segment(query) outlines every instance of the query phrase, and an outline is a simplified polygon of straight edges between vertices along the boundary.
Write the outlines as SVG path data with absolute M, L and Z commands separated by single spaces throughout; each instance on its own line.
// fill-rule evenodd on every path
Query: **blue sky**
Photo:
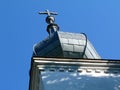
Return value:
M 28 90 L 29 80 L 29 74 L 30 64 L 32 53 L 32 48 L 34 44 L 42 40 L 46 37 L 48 36 L 46 29 L 47 24 L 45 22 L 45 17 L 47 16 L 37 14 L 39 11 L 43 11 L 46 9 L 48 9 L 52 11 L 56 11 L 60 14 L 56 17 L 56 22 L 60 27 L 60 31 L 79 33 L 83 32 L 87 34 L 88 38 L 92 43 L 102 58 L 113 59 L 120 59 L 120 54 L 119 56 L 120 50 L 120 34 L 119 36 L 120 30 L 120 0 L 66 0 L 14 0 L 1 0 L 0 3 L 0 42 L 1 40 L 0 49 L 1 57 L 0 72 L 1 70 L 0 77 L 0 90 Z

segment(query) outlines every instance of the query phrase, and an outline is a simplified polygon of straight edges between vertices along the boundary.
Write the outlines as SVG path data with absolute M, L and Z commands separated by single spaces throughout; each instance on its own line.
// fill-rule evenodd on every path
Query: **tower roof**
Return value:
M 74 33 L 64 32 L 60 32 L 60 31 L 55 33 L 51 36 L 48 36 L 46 39 L 41 42 L 37 44 L 36 45 L 34 48 L 34 56 L 50 57 L 61 57 L 76 58 L 91 58 L 96 59 L 94 58 L 98 59 L 99 58 L 100 60 L 100 56 L 99 55 L 94 48 L 87 38 L 85 34 L 81 33 L 83 34 Z

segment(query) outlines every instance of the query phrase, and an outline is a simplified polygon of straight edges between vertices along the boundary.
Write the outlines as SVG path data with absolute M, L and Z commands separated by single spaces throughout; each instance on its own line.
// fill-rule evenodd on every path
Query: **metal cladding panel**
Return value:
M 58 32 L 59 38 L 63 52 L 64 57 L 75 58 L 82 58 L 83 55 L 81 54 L 84 52 L 85 42 L 86 39 L 84 35 L 82 34 L 71 33 L 65 32 Z
M 74 45 L 74 52 L 84 52 L 84 46 L 82 45 Z
M 72 51 L 73 53 L 73 47 L 75 47 L 71 44 L 62 44 L 62 49 L 65 51 Z
M 85 38 L 85 36 L 83 34 L 75 33 L 63 32 L 58 32 L 58 33 L 61 39 L 62 38 L 70 39 L 81 40 L 79 39 L 84 40 Z
M 64 32 L 58 32 L 59 38 L 62 48 L 62 49 L 64 53 L 63 52 L 64 57 L 67 57 L 72 58 L 70 57 L 75 58 L 89 58 L 93 59 L 97 58 L 95 59 L 99 59 L 101 58 L 96 51 L 92 45 L 87 38 L 85 34 L 72 33 Z
M 55 32 L 54 34 L 49 36 L 48 38 L 37 44 L 36 45 L 34 48 L 34 55 L 32 56 L 36 56 L 51 57 L 60 57 L 75 58 L 87 58 L 96 59 L 100 59 L 100 57 L 92 45 L 89 41 L 84 34 L 73 33 L 63 32 Z
M 82 53 L 78 52 L 65 51 L 63 53 L 64 57 L 69 58 L 83 58 L 82 55 Z
M 60 44 L 60 43 L 57 32 L 55 33 L 51 36 L 48 37 L 48 38 L 37 44 L 36 45 L 34 48 L 34 56 L 38 56 L 47 57 L 60 57 L 62 54 L 62 50 Z
M 92 45 L 88 39 L 87 42 L 87 46 L 85 52 L 85 56 L 86 54 L 87 58 L 97 59 L 101 59 L 101 58 Z

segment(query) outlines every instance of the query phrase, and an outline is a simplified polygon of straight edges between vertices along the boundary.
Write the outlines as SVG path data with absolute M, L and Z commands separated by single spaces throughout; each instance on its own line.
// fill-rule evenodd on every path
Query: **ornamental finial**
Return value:
M 46 20 L 46 21 L 48 24 L 47 29 L 47 33 L 48 31 L 49 35 L 52 35 L 54 32 L 59 31 L 59 26 L 53 22 L 55 22 L 55 18 L 51 15 L 59 15 L 55 12 L 51 12 L 48 10 L 44 11 L 46 12 L 39 12 L 39 14 L 46 14 L 47 15 Z

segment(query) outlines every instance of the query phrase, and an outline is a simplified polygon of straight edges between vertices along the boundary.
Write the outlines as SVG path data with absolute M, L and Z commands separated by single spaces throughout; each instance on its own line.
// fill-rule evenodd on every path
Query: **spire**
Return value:
M 47 25 L 48 23 L 47 30 L 47 31 L 49 34 L 50 35 L 59 30 L 59 26 L 56 24 L 55 23 L 55 19 L 53 15 L 59 15 L 55 12 L 51 12 L 48 10 L 44 11 L 46 12 L 39 12 L 39 14 L 46 14 L 47 15 L 46 20 Z

